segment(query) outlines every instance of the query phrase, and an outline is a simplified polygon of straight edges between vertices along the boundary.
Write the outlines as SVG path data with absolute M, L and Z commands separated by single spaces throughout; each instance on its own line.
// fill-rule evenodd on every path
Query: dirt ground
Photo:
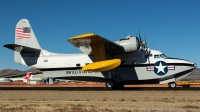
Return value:
M 0 112 L 11 112 L 9 111 L 20 112 L 26 111 L 33 112 L 39 112 L 43 111 L 48 112 L 103 112 L 130 112 L 134 111 L 138 112 L 142 111 L 145 112 L 153 112 L 157 111 L 166 112 L 191 112 L 195 111 L 200 112 L 200 91 L 196 91 L 166 90 L 168 91 L 160 90 L 156 90 L 150 91 L 146 90 L 138 91 L 130 90 L 132 91 L 121 90 L 117 90 L 109 91 L 105 90 L 99 91 L 75 91 L 45 90 L 0 90 Z
M 46 83 L 36 84 L 29 84 L 16 82 L 12 82 L 10 83 L 0 83 L 0 87 L 105 87 L 105 83 L 89 82 L 63 82 L 52 84 L 50 85 Z M 142 84 L 138 85 L 125 85 L 125 87 L 168 87 L 168 85 L 166 84 Z M 198 85 L 191 85 L 191 87 L 200 87 L 200 84 Z M 179 87 L 183 87 L 181 86 L 176 86 Z M 199 83 L 200 83 L 200 82 L 197 82 Z

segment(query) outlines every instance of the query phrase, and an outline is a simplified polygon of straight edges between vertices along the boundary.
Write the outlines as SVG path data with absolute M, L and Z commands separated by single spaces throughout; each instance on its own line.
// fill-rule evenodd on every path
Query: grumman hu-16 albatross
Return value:
M 23 65 L 32 67 L 41 70 L 46 77 L 57 79 L 75 80 L 88 81 L 105 82 L 107 88 L 112 89 L 117 88 L 121 88 L 127 84 L 150 84 L 157 83 L 161 84 L 165 83 L 169 83 L 169 87 L 176 87 L 175 81 L 183 78 L 191 73 L 195 67 L 195 63 L 192 63 L 186 60 L 175 58 L 170 58 L 165 55 L 159 51 L 153 50 L 147 47 L 146 42 L 143 42 L 141 38 L 139 32 L 139 37 L 128 36 L 115 42 L 112 42 L 98 35 L 92 33 L 76 36 L 68 39 L 68 41 L 83 52 L 83 54 L 62 54 L 52 53 L 42 49 L 30 25 L 28 20 L 22 19 L 17 23 L 15 31 L 15 44 L 7 44 L 3 46 L 15 51 L 14 52 L 14 58 L 15 62 Z

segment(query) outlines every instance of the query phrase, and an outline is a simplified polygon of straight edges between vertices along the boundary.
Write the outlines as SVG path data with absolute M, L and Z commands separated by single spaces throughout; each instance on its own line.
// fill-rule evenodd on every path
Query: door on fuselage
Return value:
M 133 64 L 128 64 L 130 65 L 121 65 L 115 69 L 113 69 L 112 74 L 113 78 L 118 79 L 122 81 L 131 80 L 138 80 L 138 78 L 136 73 L 135 66 Z

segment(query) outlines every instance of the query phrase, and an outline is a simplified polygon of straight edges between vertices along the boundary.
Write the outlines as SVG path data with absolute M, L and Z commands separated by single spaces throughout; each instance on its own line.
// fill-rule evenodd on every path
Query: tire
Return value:
M 106 85 L 106 89 L 114 89 L 115 85 L 115 82 L 112 80 L 108 80 L 105 85 Z
M 190 85 L 187 85 L 186 88 L 190 88 Z
M 168 84 L 169 88 L 176 88 L 176 83 L 174 82 L 172 82 Z
M 186 88 L 186 85 L 183 85 L 183 88 Z

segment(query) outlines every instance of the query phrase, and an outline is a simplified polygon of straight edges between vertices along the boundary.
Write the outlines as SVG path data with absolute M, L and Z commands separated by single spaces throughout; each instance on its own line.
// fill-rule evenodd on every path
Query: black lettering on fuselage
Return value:
M 99 73 L 99 70 L 98 72 L 94 71 L 96 72 L 88 71 L 76 70 L 68 70 L 67 69 L 66 74 L 80 74 L 93 73 Z

